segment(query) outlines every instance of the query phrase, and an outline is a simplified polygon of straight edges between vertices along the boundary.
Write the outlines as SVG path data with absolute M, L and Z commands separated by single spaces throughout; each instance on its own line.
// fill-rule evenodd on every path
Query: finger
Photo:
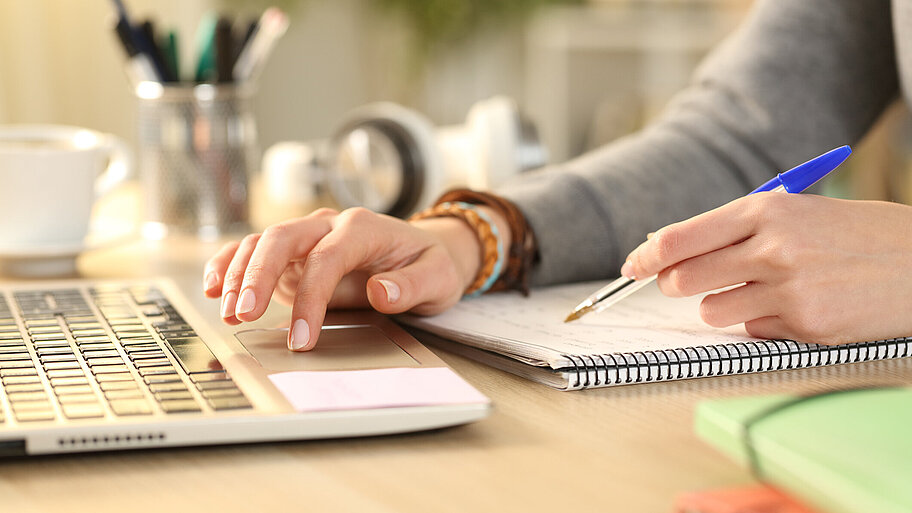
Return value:
M 243 274 L 243 281 L 239 286 L 238 299 L 235 312 L 236 317 L 243 321 L 252 321 L 262 316 L 268 306 L 269 300 L 289 262 L 295 259 L 304 257 L 331 229 L 330 215 L 321 213 L 269 227 L 264 231 L 250 257 Z
M 260 237 L 260 234 L 251 234 L 244 237 L 240 243 L 237 250 L 233 256 L 225 274 L 222 292 L 221 314 L 223 321 L 230 325 L 239 325 L 241 321 L 235 316 L 235 312 L 238 294 L 249 259 Z
M 783 339 L 792 340 L 796 340 L 796 338 L 789 328 L 785 321 L 777 316 L 767 316 L 745 322 L 745 328 L 748 334 L 753 337 L 768 340 Z
M 221 296 L 223 278 L 228 267 L 239 245 L 239 242 L 233 241 L 223 246 L 204 266 L 204 292 L 207 297 L 214 298 Z
M 344 276 L 359 266 L 371 252 L 369 241 L 374 239 L 355 232 L 370 229 L 363 225 L 351 223 L 343 227 L 332 231 L 317 243 L 305 260 L 302 276 L 298 283 L 292 310 L 292 321 L 288 342 L 289 349 L 297 351 L 306 351 L 312 349 L 316 344 L 328 305 L 334 294 L 335 290 Z
M 412 310 L 420 314 L 431 314 L 441 312 L 458 301 L 462 293 L 460 279 L 445 249 L 439 246 L 432 246 L 426 250 L 412 263 L 399 269 L 373 275 L 367 283 L 367 297 L 372 307 L 382 313 L 393 314 Z
M 273 297 L 285 305 L 291 306 L 297 289 L 297 285 L 303 272 L 303 261 L 291 262 L 287 267 L 285 271 L 279 279 Z
M 756 225 L 757 201 L 753 195 L 733 201 L 710 211 L 681 222 L 668 225 L 656 231 L 654 235 L 629 254 L 622 271 L 625 276 L 641 278 L 648 277 L 678 262 L 742 241 L 754 233 Z
M 724 327 L 747 322 L 751 320 L 778 314 L 779 305 L 774 299 L 768 286 L 756 283 L 748 283 L 738 287 L 704 297 L 700 306 L 700 316 L 708 324 L 715 327 Z
M 370 275 L 366 272 L 360 271 L 356 271 L 345 275 L 337 286 L 328 305 L 328 309 L 339 309 L 366 308 L 370 306 L 365 295 L 365 289 Z
M 742 283 L 755 281 L 764 275 L 764 266 L 757 262 L 757 245 L 753 238 L 742 242 L 684 260 L 662 270 L 658 275 L 657 282 L 663 294 L 672 297 L 686 297 Z

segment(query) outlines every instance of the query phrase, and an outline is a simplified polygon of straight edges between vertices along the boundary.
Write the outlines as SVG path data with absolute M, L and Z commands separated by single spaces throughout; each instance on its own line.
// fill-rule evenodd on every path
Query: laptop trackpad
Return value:
M 288 329 L 260 329 L 237 332 L 235 336 L 247 350 L 265 369 L 278 372 L 303 370 L 308 371 L 371 369 L 384 368 L 409 367 L 420 367 L 419 363 L 410 355 L 397 345 L 376 326 L 366 325 L 355 326 L 324 326 L 315 349 L 307 352 L 293 352 L 287 349 Z

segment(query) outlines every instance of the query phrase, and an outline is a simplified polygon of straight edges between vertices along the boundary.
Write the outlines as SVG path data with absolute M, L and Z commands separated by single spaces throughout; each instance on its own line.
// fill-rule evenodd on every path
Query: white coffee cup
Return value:
M 0 253 L 51 248 L 81 248 L 87 235 L 93 204 L 97 198 L 130 176 L 132 172 L 132 157 L 128 147 L 122 140 L 112 135 L 82 128 L 58 125 L 0 125 L 0 232 Z

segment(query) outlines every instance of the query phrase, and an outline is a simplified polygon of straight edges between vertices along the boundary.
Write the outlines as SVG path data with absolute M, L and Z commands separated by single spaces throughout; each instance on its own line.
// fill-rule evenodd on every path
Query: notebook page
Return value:
M 586 355 L 636 352 L 757 341 L 746 334 L 742 325 L 725 329 L 711 328 L 699 318 L 698 308 L 701 297 L 687 298 L 668 298 L 661 294 L 656 284 L 649 285 L 603 312 L 591 313 L 572 323 L 563 323 L 564 318 L 580 301 L 606 282 L 590 282 L 537 289 L 527 298 L 516 292 L 496 293 L 461 301 L 450 310 L 433 317 L 408 316 L 400 319 L 406 323 L 469 345 L 518 357 L 530 364 L 560 366 L 567 362 L 560 354 Z

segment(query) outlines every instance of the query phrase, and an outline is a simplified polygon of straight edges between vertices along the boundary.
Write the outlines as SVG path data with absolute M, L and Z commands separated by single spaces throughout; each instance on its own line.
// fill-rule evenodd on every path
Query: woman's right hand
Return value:
M 240 241 L 227 244 L 205 264 L 204 293 L 211 298 L 221 297 L 223 321 L 232 325 L 255 320 L 263 315 L 272 296 L 293 307 L 287 347 L 293 350 L 311 350 L 316 344 L 327 308 L 372 307 L 380 312 L 390 314 L 409 311 L 427 315 L 438 313 L 455 304 L 475 277 L 481 265 L 480 244 L 473 230 L 460 219 L 447 217 L 408 222 L 361 208 L 353 208 L 339 212 L 323 208 L 309 215 L 270 226 L 261 234 L 250 234 Z

